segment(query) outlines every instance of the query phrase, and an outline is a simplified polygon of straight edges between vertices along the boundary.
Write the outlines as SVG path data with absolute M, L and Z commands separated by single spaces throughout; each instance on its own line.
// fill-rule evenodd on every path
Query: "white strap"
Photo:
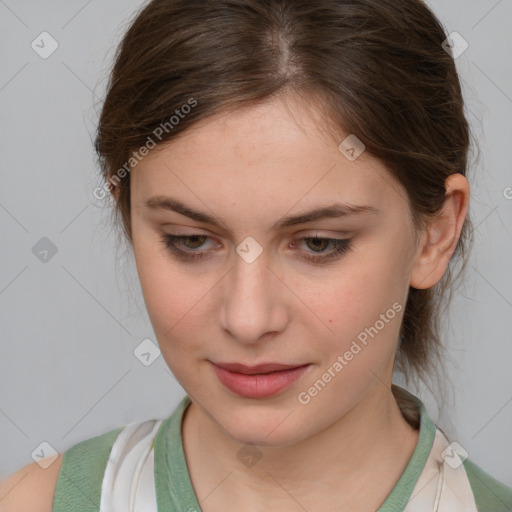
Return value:
M 157 512 L 154 476 L 154 459 L 153 440 L 163 420 L 153 420 L 130 423 L 120 432 L 113 445 L 103 478 L 100 508 L 101 512 Z
M 478 512 L 471 487 L 464 467 L 462 462 L 454 464 L 455 457 L 442 456 L 443 452 L 451 445 L 441 430 L 437 428 L 432 448 L 422 473 L 415 487 L 404 512 Z M 452 450 L 449 448 L 448 453 Z

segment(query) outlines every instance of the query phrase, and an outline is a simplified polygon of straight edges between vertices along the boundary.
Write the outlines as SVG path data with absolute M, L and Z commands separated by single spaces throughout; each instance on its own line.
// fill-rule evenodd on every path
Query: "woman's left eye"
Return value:
M 307 251 L 301 258 L 313 263 L 322 263 L 333 260 L 338 259 L 351 248 L 350 239 L 343 239 L 323 238 L 315 236 L 313 237 L 305 237 L 297 239 L 300 242 L 305 242 L 306 246 L 313 242 L 314 251 Z M 210 239 L 207 235 L 193 234 L 177 235 L 165 234 L 162 239 L 164 246 L 175 256 L 179 259 L 186 261 L 197 260 L 206 257 L 208 251 L 204 250 L 200 251 L 196 250 L 204 245 L 205 240 Z M 321 250 L 329 247 L 333 248 L 327 252 Z M 291 246 L 296 247 L 295 242 Z M 180 246 L 185 248 L 184 251 Z

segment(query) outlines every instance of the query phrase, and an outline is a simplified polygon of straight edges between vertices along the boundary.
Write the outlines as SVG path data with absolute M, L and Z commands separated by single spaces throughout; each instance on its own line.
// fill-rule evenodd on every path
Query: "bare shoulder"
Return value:
M 62 461 L 62 454 L 59 453 L 57 459 L 48 467 L 44 469 L 36 462 L 27 465 L 18 470 L 6 479 L 0 482 L 0 512 L 52 512 L 55 489 Z

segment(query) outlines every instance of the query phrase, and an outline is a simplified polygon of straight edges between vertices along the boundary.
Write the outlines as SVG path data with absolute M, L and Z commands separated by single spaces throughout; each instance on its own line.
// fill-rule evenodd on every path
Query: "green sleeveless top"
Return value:
M 73 446 L 63 454 L 62 464 L 56 485 L 52 512 L 98 512 L 100 508 L 101 487 L 105 470 L 113 443 L 124 427 L 120 427 L 98 436 L 88 439 Z M 200 512 L 201 508 L 192 486 L 183 448 L 181 429 L 183 414 L 190 402 L 190 398 L 187 394 L 168 418 L 163 421 L 153 441 L 154 451 L 154 473 L 157 504 L 159 512 Z M 419 437 L 417 445 L 408 463 L 399 480 L 377 512 L 396 512 L 403 511 L 408 502 L 425 465 L 434 441 L 436 427 L 430 419 L 422 402 L 410 394 L 419 411 Z M 478 512 L 512 512 L 512 488 L 503 485 L 466 458 L 463 463 L 471 486 Z

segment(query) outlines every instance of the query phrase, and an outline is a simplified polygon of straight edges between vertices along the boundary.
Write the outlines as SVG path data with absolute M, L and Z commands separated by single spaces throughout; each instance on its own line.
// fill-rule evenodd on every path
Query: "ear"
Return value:
M 445 182 L 445 201 L 440 213 L 433 217 L 422 234 L 411 273 L 410 286 L 419 289 L 426 289 L 432 287 L 439 282 L 445 273 L 449 262 L 455 250 L 469 206 L 470 188 L 467 180 L 460 172 L 449 176 Z

